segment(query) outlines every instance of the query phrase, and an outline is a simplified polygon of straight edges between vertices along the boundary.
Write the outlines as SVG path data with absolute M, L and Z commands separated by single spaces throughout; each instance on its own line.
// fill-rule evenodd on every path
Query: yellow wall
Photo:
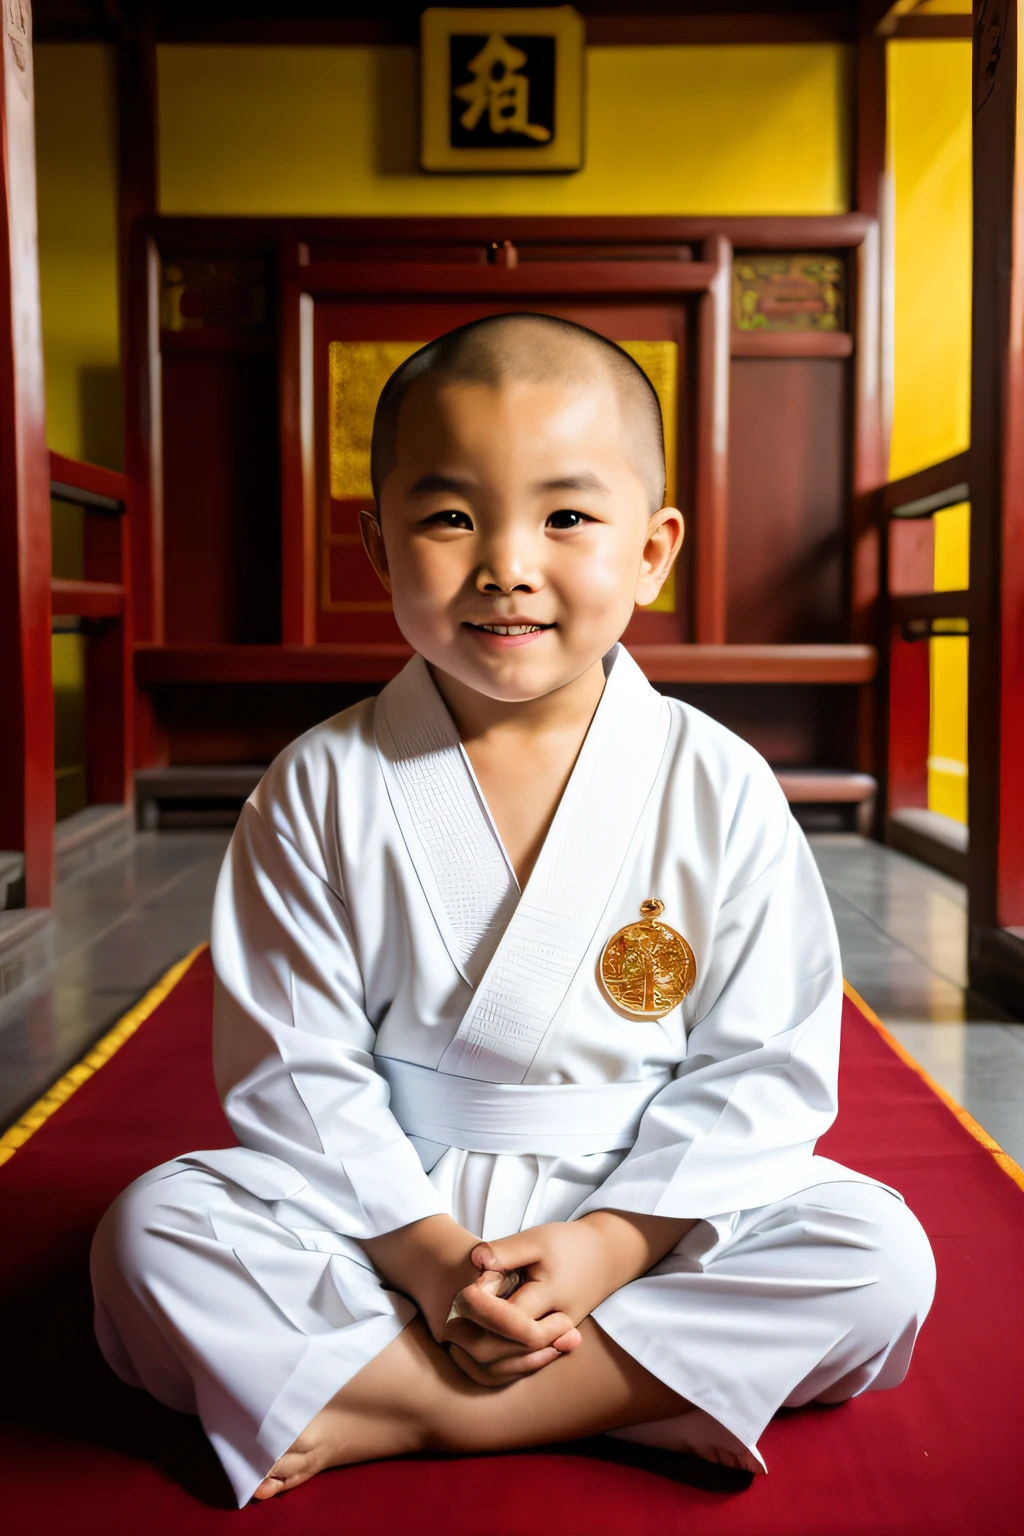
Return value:
M 888 45 L 890 163 L 895 191 L 895 334 L 893 424 L 889 475 L 898 478 L 965 449 L 969 440 L 971 287 L 971 43 L 967 40 L 927 41 L 904 40 Z M 967 639 L 946 638 L 931 641 L 931 719 L 928 784 L 929 807 L 965 823 L 967 810 Z M 935 589 L 966 587 L 969 509 L 965 504 L 935 518 Z
M 967 736 L 968 638 L 946 637 L 930 641 L 931 709 L 928 779 L 929 807 L 965 824 L 967 820 Z M 958 590 L 968 585 L 970 506 L 967 502 L 939 513 L 935 518 L 934 590 Z
M 122 459 L 117 276 L 117 183 L 115 63 L 113 49 L 102 44 L 42 44 L 33 51 L 35 64 L 39 257 L 49 446 L 65 454 L 121 468 Z
M 578 174 L 548 176 L 425 176 L 417 170 L 418 51 L 402 47 L 285 47 L 164 45 L 159 50 L 160 142 L 160 202 L 163 213 L 371 215 L 462 214 L 784 214 L 841 212 L 848 207 L 849 50 L 830 44 L 717 47 L 596 47 L 587 51 L 586 165 Z
M 115 67 L 113 49 L 100 44 L 43 44 L 34 49 L 39 253 L 48 445 L 67 455 L 120 469 L 122 461 L 122 416 L 118 345 Z M 79 635 L 55 635 L 52 641 L 58 819 L 85 805 L 84 682 L 86 640 Z M 81 513 L 70 506 L 53 504 L 54 572 L 64 576 L 81 575 Z
M 971 45 L 968 40 L 906 41 L 888 44 L 890 156 L 895 188 L 895 309 L 894 404 L 890 473 L 895 479 L 966 448 L 969 436 L 971 232 Z

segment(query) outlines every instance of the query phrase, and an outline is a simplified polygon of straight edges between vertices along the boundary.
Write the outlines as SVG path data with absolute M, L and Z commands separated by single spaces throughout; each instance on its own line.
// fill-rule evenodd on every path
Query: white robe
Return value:
M 385 691 L 303 735 L 276 760 L 244 809 L 226 857 L 214 905 L 215 1070 L 225 1109 L 242 1146 L 182 1157 L 138 1181 L 104 1222 L 94 1260 L 99 1339 L 115 1370 L 176 1406 L 198 1411 L 242 1502 L 326 1400 L 408 1323 L 412 1304 L 384 1287 L 358 1242 L 441 1212 L 487 1239 L 603 1207 L 701 1221 L 657 1269 L 608 1298 L 594 1317 L 615 1339 L 749 1451 L 779 1404 L 899 1381 L 930 1298 L 930 1254 L 914 1220 L 891 1192 L 813 1152 L 835 1115 L 842 982 L 834 926 L 813 860 L 771 770 L 749 746 L 697 711 L 656 693 L 620 645 L 606 659 L 606 689 L 533 872 L 522 894 L 448 712 L 419 657 Z M 696 955 L 696 984 L 683 1003 L 661 1020 L 625 1017 L 610 1005 L 597 980 L 603 946 L 653 896 Z M 761 1373 L 749 1369 L 751 1334 L 745 1304 L 763 1335 Z M 743 1346 L 743 1369 L 727 1348 L 731 1329 Z

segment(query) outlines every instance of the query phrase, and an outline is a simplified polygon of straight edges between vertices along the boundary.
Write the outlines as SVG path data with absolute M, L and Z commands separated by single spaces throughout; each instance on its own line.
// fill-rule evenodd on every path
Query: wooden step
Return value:
M 886 841 L 892 847 L 934 867 L 956 880 L 966 883 L 969 846 L 969 831 L 965 825 L 939 813 L 922 808 L 905 808 L 891 812 L 886 821 Z
M 56 880 L 61 883 L 102 862 L 120 850 L 134 834 L 130 809 L 123 805 L 92 805 L 56 824 L 54 853 Z
M 266 764 L 237 765 L 188 765 L 138 769 L 135 774 L 137 826 L 146 830 L 178 828 L 231 827 L 242 806 L 266 772 Z
M 869 774 L 840 769 L 792 767 L 774 769 L 788 801 L 792 804 L 859 804 L 873 798 L 877 792 L 877 781 Z
M 54 925 L 51 910 L 22 908 L 8 911 L 0 911 L 0 1019 L 20 1007 L 45 980 L 52 968 L 54 956 Z
M 0 911 L 24 907 L 24 881 L 25 865 L 23 853 L 16 851 L 0 851 Z
M 874 819 L 877 782 L 871 775 L 851 770 L 811 767 L 777 767 L 775 773 L 798 822 L 806 832 L 847 831 L 869 836 Z

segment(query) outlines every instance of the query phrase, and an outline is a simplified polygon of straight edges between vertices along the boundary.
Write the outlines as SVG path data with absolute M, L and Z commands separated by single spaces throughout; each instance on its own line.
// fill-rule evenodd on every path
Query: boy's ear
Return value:
M 361 536 L 365 551 L 375 571 L 385 590 L 390 594 L 391 584 L 386 552 L 377 510 L 362 509 L 359 515 Z
M 638 606 L 645 607 L 654 602 L 661 590 L 682 545 L 684 534 L 684 520 L 680 511 L 672 507 L 663 507 L 650 518 L 636 589 L 635 601 Z

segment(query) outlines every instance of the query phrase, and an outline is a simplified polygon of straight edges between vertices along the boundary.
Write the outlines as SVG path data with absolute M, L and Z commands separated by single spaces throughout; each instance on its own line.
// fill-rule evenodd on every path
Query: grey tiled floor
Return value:
M 963 887 L 913 860 L 854 836 L 815 835 L 811 841 L 835 914 L 847 978 L 913 1055 L 1018 1161 L 1024 1161 L 1024 1028 L 966 991 L 966 913 Z M 213 887 L 227 838 L 223 833 L 152 833 L 138 835 L 128 849 L 59 890 L 56 905 L 56 958 L 52 974 L 32 998 L 0 1016 L 0 1127 L 10 1122 L 91 1045 L 178 958 L 208 936 Z
M 25 1002 L 14 999 L 0 1015 L 0 1127 L 9 1123 L 75 1061 L 180 957 L 208 937 L 213 889 L 227 837 L 219 832 L 174 835 L 142 834 L 111 860 L 58 888 L 55 905 L 55 965 L 44 983 Z
M 815 835 L 810 839 L 831 903 L 839 935 L 845 976 L 911 1054 L 1019 1162 L 1024 1163 L 1024 1024 L 1012 1022 L 999 1009 L 966 990 L 966 894 L 963 885 L 892 850 L 850 835 Z

